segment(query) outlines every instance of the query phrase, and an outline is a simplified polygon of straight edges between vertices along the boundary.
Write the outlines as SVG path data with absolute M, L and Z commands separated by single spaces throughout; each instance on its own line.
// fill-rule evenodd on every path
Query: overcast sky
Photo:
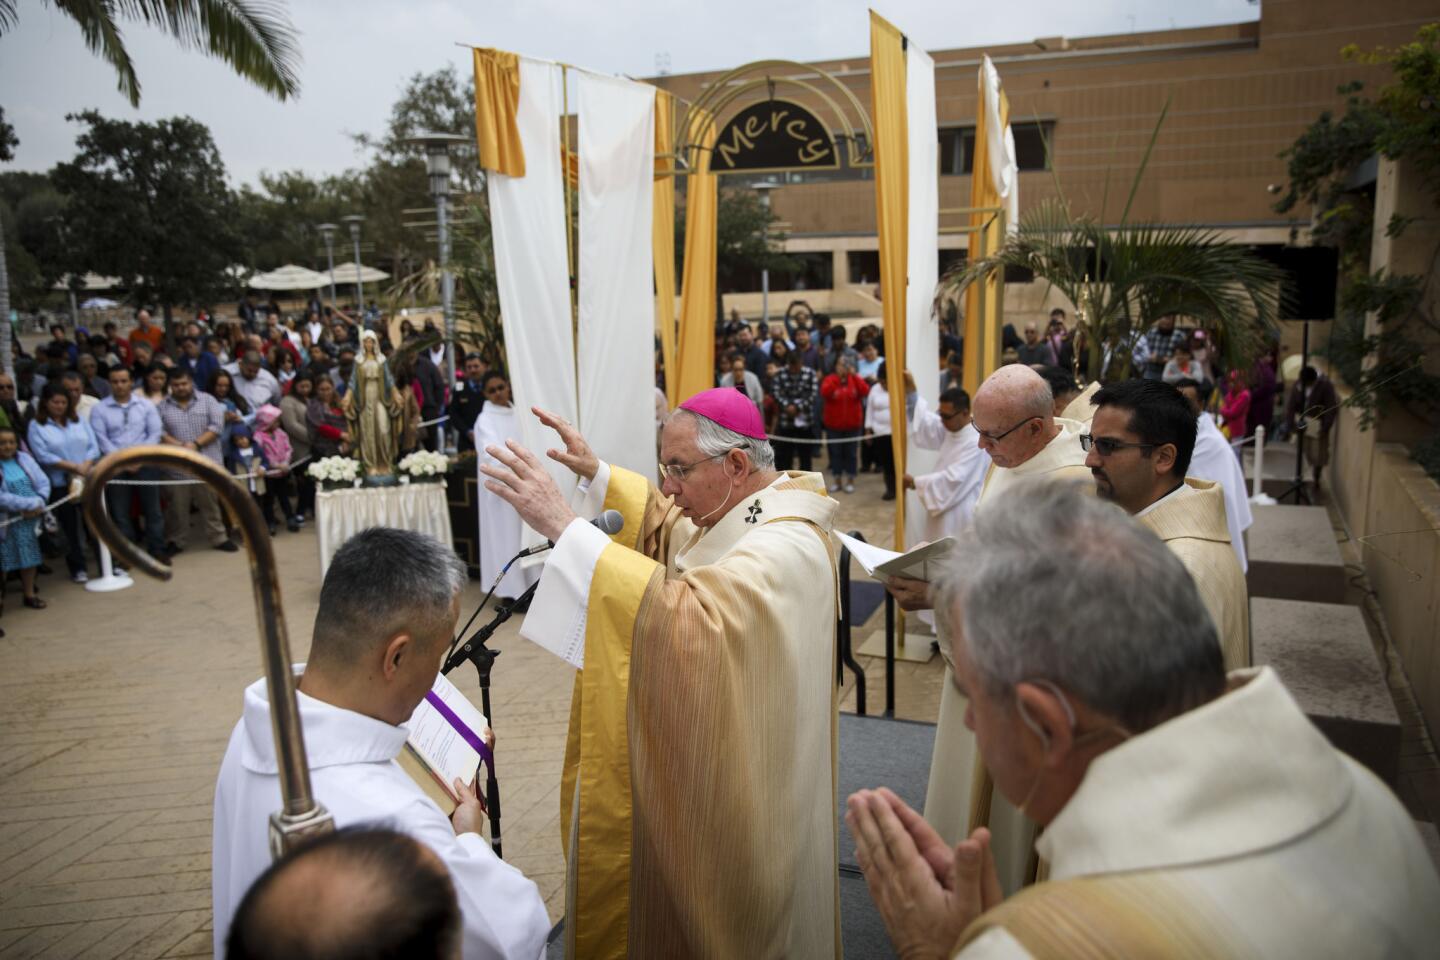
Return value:
M 665 56 L 672 74 L 730 67 L 765 58 L 808 60 L 866 56 L 868 49 L 867 7 L 872 6 L 929 50 L 1027 41 L 1042 36 L 1085 36 L 1257 20 L 1259 7 L 1250 0 L 929 0 L 530 0 L 450 2 L 441 0 L 289 0 L 303 56 L 300 98 L 281 104 L 234 76 L 224 64 L 184 51 L 163 34 L 132 25 L 125 34 L 142 86 L 142 106 L 133 110 L 116 90 L 115 72 L 87 50 L 74 23 L 41 0 L 19 0 L 18 25 L 0 39 L 0 105 L 22 141 L 11 169 L 42 170 L 73 156 L 76 127 L 64 115 L 91 107 L 110 117 L 151 120 L 185 113 L 210 126 L 233 182 L 255 182 L 259 172 L 296 169 L 315 175 L 338 172 L 362 163 L 347 133 L 379 132 L 406 77 L 451 63 L 468 71 L 468 56 L 455 42 L 495 47 L 634 76 L 652 76 Z

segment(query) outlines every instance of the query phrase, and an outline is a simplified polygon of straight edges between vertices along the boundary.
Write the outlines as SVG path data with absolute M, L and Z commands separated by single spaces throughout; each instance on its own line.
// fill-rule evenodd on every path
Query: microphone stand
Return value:
M 510 618 L 516 608 L 532 597 L 539 585 L 538 580 L 526 589 L 514 603 L 499 608 L 491 621 L 480 628 L 448 658 L 441 672 L 447 675 L 466 661 L 473 663 L 477 671 L 482 700 L 482 708 L 488 722 L 494 727 L 490 695 L 490 681 L 493 664 L 502 651 L 488 649 L 486 642 L 502 624 Z M 493 761 L 487 765 L 486 804 L 492 834 L 491 845 L 497 857 L 502 857 L 500 795 Z

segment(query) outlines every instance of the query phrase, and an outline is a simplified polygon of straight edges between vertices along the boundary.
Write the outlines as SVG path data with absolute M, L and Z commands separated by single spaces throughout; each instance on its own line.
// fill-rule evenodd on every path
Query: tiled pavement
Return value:
M 171 583 L 140 579 L 131 590 L 94 595 L 53 576 L 42 580 L 48 611 L 22 609 L 14 596 L 0 623 L 8 633 L 0 642 L 0 957 L 152 958 L 208 955 L 211 941 L 209 877 L 210 816 L 215 771 L 240 707 L 242 689 L 261 671 L 245 558 L 194 547 L 179 557 Z M 563 910 L 563 868 L 558 826 L 558 784 L 573 673 L 558 660 L 518 638 L 513 620 L 497 634 L 492 694 L 502 782 L 506 855 L 539 885 L 553 919 Z M 294 656 L 304 658 L 318 599 L 319 577 L 315 536 L 310 529 L 276 539 Z M 1412 704 L 1407 714 L 1402 689 L 1396 693 L 1406 725 L 1403 796 L 1417 815 L 1431 821 L 1440 810 L 1440 767 Z M 897 716 L 931 722 L 936 714 L 943 668 L 937 656 L 926 664 L 901 663 L 897 669 Z M 879 477 L 862 476 L 857 494 L 842 496 L 841 528 L 860 529 L 877 544 L 889 544 L 891 506 L 879 500 Z M 883 708 L 883 661 L 865 657 L 872 713 Z M 479 703 L 474 673 L 459 673 L 459 685 Z M 857 648 L 884 620 L 878 614 L 854 636 Z M 481 596 L 477 583 L 465 593 L 466 613 Z M 853 682 L 847 680 L 841 709 L 853 709 Z

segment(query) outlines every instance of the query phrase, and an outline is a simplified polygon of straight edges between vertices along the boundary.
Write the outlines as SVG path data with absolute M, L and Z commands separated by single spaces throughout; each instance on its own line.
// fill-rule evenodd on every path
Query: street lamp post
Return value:
M 354 248 L 355 266 L 356 294 L 357 300 L 356 309 L 360 316 L 360 323 L 362 327 L 364 314 L 363 291 L 360 256 L 360 241 L 361 225 L 365 219 L 363 215 L 353 214 L 341 218 L 343 222 L 347 224 Z
M 769 336 L 769 274 L 768 265 L 762 267 L 762 322 L 764 326 L 764 335 Z M 780 184 L 764 181 L 752 184 L 752 188 L 757 191 L 762 206 L 768 217 L 771 206 L 770 201 L 770 192 L 779 188 Z M 768 255 L 768 221 L 764 229 L 764 237 Z
M 450 241 L 448 227 L 448 203 L 451 169 L 450 148 L 470 143 L 470 138 L 441 132 L 424 132 L 404 142 L 424 148 L 430 191 L 435 200 L 438 241 L 438 262 L 441 272 L 442 311 L 445 337 L 445 379 L 453 393 L 456 383 L 456 360 L 455 355 L 456 325 L 453 307 L 453 276 L 449 267 Z
M 317 226 L 326 246 L 330 287 L 330 305 L 333 311 L 336 305 L 336 295 L 334 269 L 333 240 L 335 232 L 339 229 L 337 225 L 332 223 L 324 223 Z

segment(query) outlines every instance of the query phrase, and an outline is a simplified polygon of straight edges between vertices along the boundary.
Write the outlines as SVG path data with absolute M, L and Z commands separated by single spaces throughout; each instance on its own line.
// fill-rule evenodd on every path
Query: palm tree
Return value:
M 937 309 L 972 285 L 1010 267 L 1027 270 L 1060 290 L 1076 309 L 1076 373 L 1081 366 L 1081 339 L 1087 352 L 1086 369 L 1097 380 L 1103 367 L 1108 379 L 1126 378 L 1131 373 L 1131 350 L 1138 335 L 1164 315 L 1189 316 L 1211 332 L 1227 367 L 1248 367 L 1274 332 L 1282 296 L 1282 272 L 1238 245 L 1225 242 L 1215 231 L 1199 226 L 1128 223 L 1129 212 L 1164 117 L 1163 110 L 1135 178 L 1119 226 L 1107 227 L 1100 221 L 1086 215 L 1073 216 L 1056 177 L 1057 198 L 1043 200 L 1021 217 L 1017 229 L 993 255 L 971 262 L 962 261 L 942 276 L 936 297 Z
M 140 103 L 140 84 L 120 30 L 122 21 L 137 22 L 166 31 L 185 48 L 202 50 L 229 63 L 238 74 L 283 101 L 298 94 L 299 52 L 294 31 L 283 4 L 272 0 L 68 0 L 51 0 L 52 5 L 77 23 L 90 50 L 107 60 L 118 73 L 118 88 L 135 107 Z M 17 23 L 19 0 L 0 0 L 0 37 Z

